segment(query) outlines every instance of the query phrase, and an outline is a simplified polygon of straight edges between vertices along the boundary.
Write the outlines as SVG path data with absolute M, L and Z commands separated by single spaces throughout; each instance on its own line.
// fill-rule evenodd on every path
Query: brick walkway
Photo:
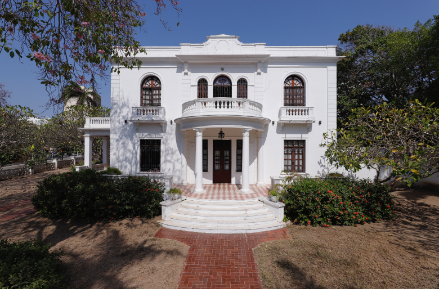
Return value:
M 258 233 L 246 234 L 206 234 L 173 230 L 165 228 L 161 228 L 155 235 L 156 238 L 174 239 L 190 246 L 185 266 L 181 275 L 178 288 L 262 288 L 257 266 L 253 254 L 253 249 L 264 242 L 289 238 L 285 229 L 276 230 Z
M 6 221 L 17 217 L 26 215 L 35 212 L 30 200 L 26 201 L 22 201 L 11 203 L 6 205 L 0 206 L 0 222 Z
M 203 193 L 193 193 L 195 186 L 194 184 L 184 185 L 177 185 L 175 186 L 181 190 L 183 195 L 188 197 L 200 199 L 227 200 L 239 200 L 252 199 L 264 196 L 268 196 L 269 185 L 261 186 L 254 185 L 250 185 L 250 190 L 254 193 L 247 194 L 239 193 L 240 185 L 229 184 L 225 183 L 218 184 L 204 185 L 203 184 L 203 188 L 207 191 Z

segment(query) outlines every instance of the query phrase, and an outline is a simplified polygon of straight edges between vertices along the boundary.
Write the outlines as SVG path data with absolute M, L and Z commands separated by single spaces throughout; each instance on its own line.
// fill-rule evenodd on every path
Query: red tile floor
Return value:
M 161 228 L 155 235 L 156 238 L 174 239 L 190 246 L 185 266 L 179 280 L 178 288 L 262 288 L 257 266 L 253 254 L 253 249 L 264 242 L 289 238 L 286 229 L 281 229 L 265 232 L 246 234 L 210 234 L 180 231 L 165 228 Z
M 249 194 L 244 194 L 239 192 L 241 186 L 232 184 L 222 183 L 220 184 L 203 185 L 203 187 L 206 192 L 202 193 L 193 193 L 195 186 L 194 184 L 184 185 L 175 185 L 175 187 L 179 188 L 184 196 L 192 198 L 203 199 L 226 200 L 242 200 L 256 198 L 263 196 L 268 196 L 269 185 L 261 186 L 254 185 L 250 185 L 250 190 L 253 192 Z

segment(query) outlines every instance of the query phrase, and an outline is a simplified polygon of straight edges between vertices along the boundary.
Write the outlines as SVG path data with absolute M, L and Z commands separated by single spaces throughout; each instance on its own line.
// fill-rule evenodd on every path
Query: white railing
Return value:
M 246 99 L 234 98 L 206 98 L 204 99 L 198 99 L 186 102 L 182 105 L 182 111 L 183 117 L 187 116 L 208 115 L 232 115 L 255 116 L 262 116 L 262 112 L 263 108 L 262 104 L 251 100 Z
M 84 128 L 110 128 L 110 117 L 86 117 L 86 120 Z
M 133 107 L 132 110 L 131 120 L 136 121 L 151 121 L 162 120 L 160 121 L 166 120 L 166 112 L 164 107 L 145 106 L 143 107 Z
M 310 122 L 314 121 L 314 114 L 313 107 L 288 106 L 290 107 L 281 107 L 279 111 L 279 120 L 281 121 L 285 121 Z

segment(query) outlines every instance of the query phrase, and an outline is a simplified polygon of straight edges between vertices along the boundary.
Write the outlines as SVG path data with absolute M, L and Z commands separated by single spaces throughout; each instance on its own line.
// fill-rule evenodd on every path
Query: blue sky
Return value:
M 227 34 L 240 36 L 242 42 L 252 43 L 256 42 L 271 45 L 336 45 L 339 34 L 360 25 L 368 24 L 392 26 L 396 28 L 411 28 L 418 20 L 423 23 L 439 13 L 439 0 L 420 0 L 416 1 L 398 0 L 371 0 L 365 1 L 351 0 L 347 1 L 343 0 L 336 1 L 326 0 L 293 1 L 265 0 L 236 0 L 210 1 L 180 0 L 180 5 L 183 10 L 179 17 L 169 6 L 164 13 L 163 18 L 167 22 L 173 31 L 166 31 L 154 12 L 154 0 L 137 0 L 143 5 L 147 14 L 145 30 L 137 35 L 141 45 L 150 46 L 168 45 L 176 46 L 182 43 L 203 43 L 208 35 Z M 41 115 L 52 116 L 52 109 L 44 112 L 44 105 L 47 100 L 47 94 L 44 86 L 40 84 L 36 77 L 34 64 L 24 59 L 20 62 L 17 58 L 11 59 L 4 51 L 0 56 L 0 83 L 5 83 L 5 89 L 13 92 L 12 97 L 9 102 L 14 105 L 18 104 L 29 107 Z M 106 86 L 102 80 L 100 93 L 103 106 L 110 106 L 110 87 L 108 79 Z M 176 26 L 176 22 L 180 22 L 180 26 Z

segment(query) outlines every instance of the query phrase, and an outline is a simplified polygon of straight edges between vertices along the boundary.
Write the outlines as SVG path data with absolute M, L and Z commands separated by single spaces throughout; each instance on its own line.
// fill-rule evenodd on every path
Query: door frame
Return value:
M 232 140 L 213 140 L 212 159 L 212 183 L 231 183 L 232 181 L 232 157 L 233 159 L 232 150 Z M 221 153 L 222 151 L 220 158 L 221 158 L 220 162 L 223 167 L 224 163 L 224 153 L 223 155 L 224 149 L 228 148 L 229 152 L 229 166 L 228 175 L 225 170 L 221 172 L 215 171 L 215 148 L 221 148 Z M 223 145 L 219 146 L 220 142 Z M 217 146 L 214 145 L 217 144 Z

